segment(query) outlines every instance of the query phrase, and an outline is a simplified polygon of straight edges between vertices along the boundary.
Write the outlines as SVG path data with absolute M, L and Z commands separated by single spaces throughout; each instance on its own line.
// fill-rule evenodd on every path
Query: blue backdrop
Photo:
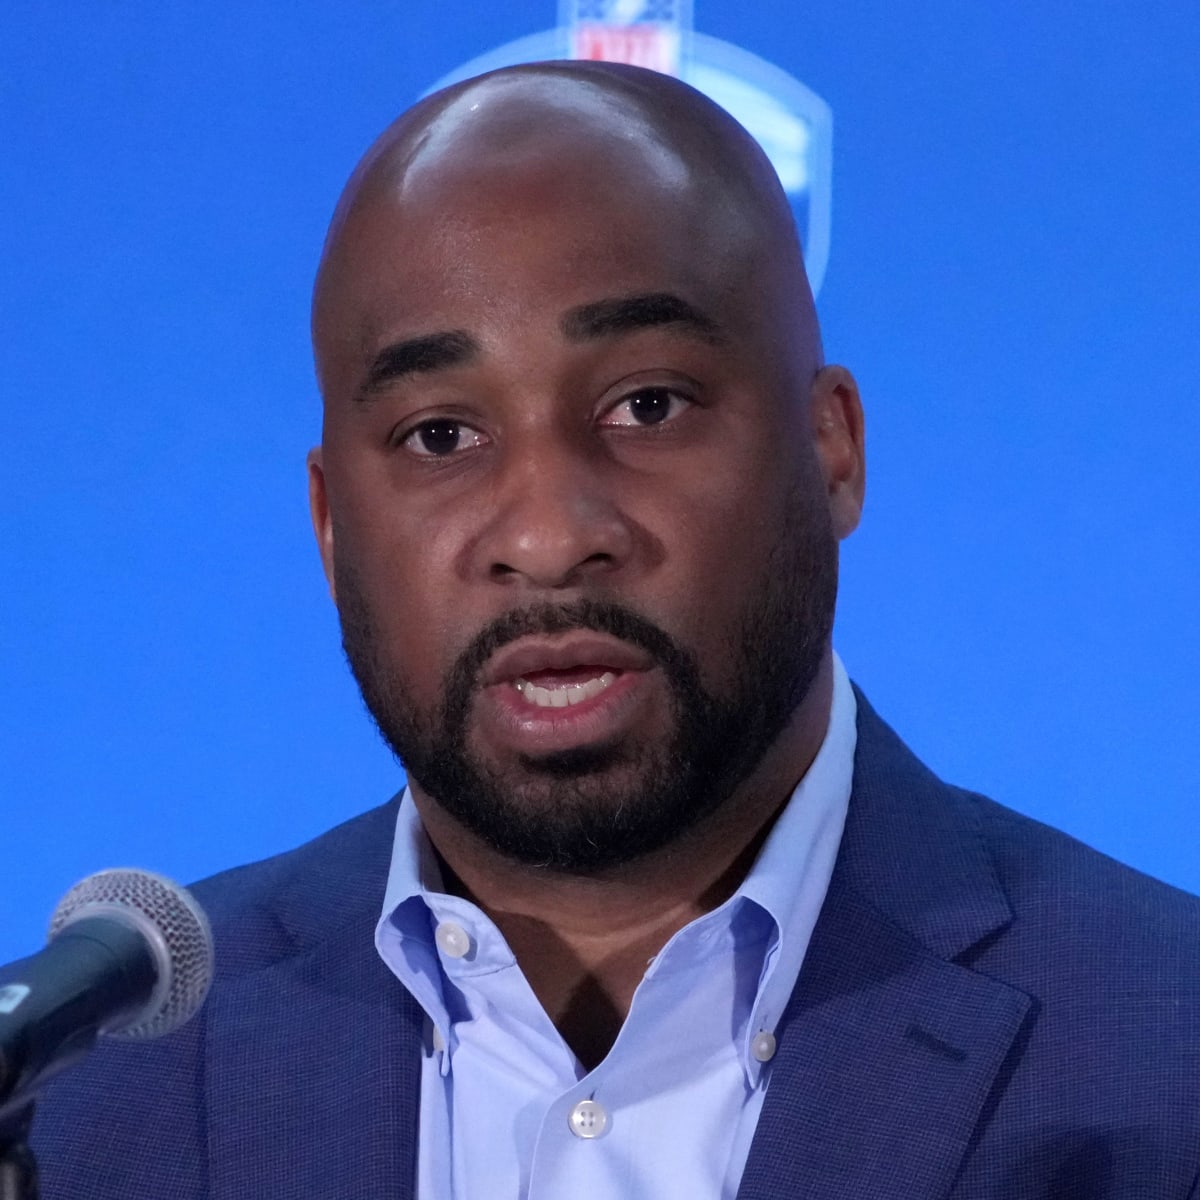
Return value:
M 57 896 L 75 878 L 105 865 L 144 865 L 186 879 L 287 847 L 388 796 L 400 777 L 367 721 L 345 669 L 308 526 L 303 455 L 320 430 L 307 341 L 307 296 L 326 221 L 343 180 L 376 131 L 434 81 L 489 48 L 556 24 L 555 0 L 321 3 L 139 6 L 10 1 L 0 51 L 4 446 L 0 602 L 0 781 L 5 869 L 0 875 L 0 961 L 34 949 Z M 827 100 L 834 118 L 832 249 L 820 303 L 829 357 L 857 371 L 868 410 L 870 485 L 865 523 L 846 548 L 837 645 L 873 701 L 935 768 L 1166 879 L 1197 890 L 1192 756 L 1200 714 L 1197 557 L 1200 342 L 1199 12 L 1192 1 L 1107 0 L 1104 5 L 942 0 L 908 6 L 882 0 L 695 0 L 695 28 L 776 62 Z

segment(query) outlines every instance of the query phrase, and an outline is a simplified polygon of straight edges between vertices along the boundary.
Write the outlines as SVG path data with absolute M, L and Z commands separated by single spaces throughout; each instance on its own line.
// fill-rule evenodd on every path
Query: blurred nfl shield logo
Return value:
M 828 264 L 831 220 L 832 116 L 828 105 L 809 88 L 780 68 L 739 47 L 693 30 L 690 0 L 561 0 L 558 28 L 517 39 L 475 58 L 436 82 L 431 91 L 503 66 L 559 58 L 587 59 L 626 62 L 674 75 L 700 90 L 731 113 L 756 138 L 773 163 L 791 203 L 804 248 L 806 264 L 814 296 L 819 290 Z

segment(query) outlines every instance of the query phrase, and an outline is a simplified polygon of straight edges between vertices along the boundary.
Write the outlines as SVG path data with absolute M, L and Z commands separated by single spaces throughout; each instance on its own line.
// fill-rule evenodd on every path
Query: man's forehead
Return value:
M 330 230 L 314 297 L 314 335 L 360 349 L 400 333 L 404 311 L 454 291 L 457 277 L 468 292 L 486 275 L 504 285 L 503 264 L 520 255 L 520 270 L 507 278 L 531 282 L 540 262 L 557 292 L 564 277 L 577 278 L 585 289 L 560 306 L 635 292 L 677 291 L 712 309 L 715 287 L 728 299 L 747 270 L 755 274 L 762 303 L 775 303 L 804 282 L 790 209 L 769 161 L 734 120 L 684 83 L 645 70 L 579 63 L 547 64 L 492 73 L 430 97 L 397 121 L 375 144 L 348 185 Z M 453 313 L 430 314 L 441 329 L 461 328 Z
M 745 226 L 755 223 L 755 206 L 740 196 L 737 205 L 728 204 L 728 184 L 710 161 L 703 162 L 648 117 L 623 103 L 606 109 L 606 91 L 583 79 L 491 76 L 450 95 L 412 127 L 401 123 L 373 154 L 348 189 L 330 232 L 321 272 L 337 278 L 349 271 L 363 284 L 393 248 L 404 247 L 405 266 L 415 269 L 414 247 L 448 273 L 462 265 L 479 231 L 500 228 L 529 232 L 546 245 L 564 236 L 585 255 L 594 253 L 597 240 L 615 249 L 622 243 L 678 242 L 691 258 L 697 245 L 705 245 L 711 256 L 744 240 Z M 735 221 L 725 219 L 736 208 Z

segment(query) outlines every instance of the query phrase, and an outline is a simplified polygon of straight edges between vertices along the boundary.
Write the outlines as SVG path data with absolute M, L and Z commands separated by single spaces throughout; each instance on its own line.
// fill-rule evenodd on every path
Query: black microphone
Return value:
M 99 1035 L 133 1039 L 155 1038 L 176 1029 L 201 1007 L 213 973 L 212 937 L 206 916 L 187 891 L 157 874 L 117 868 L 97 873 L 78 883 L 62 898 L 50 922 L 50 942 L 42 951 L 0 969 L 0 1118 L 29 1103 L 35 1090 L 52 1075 L 84 1057 Z

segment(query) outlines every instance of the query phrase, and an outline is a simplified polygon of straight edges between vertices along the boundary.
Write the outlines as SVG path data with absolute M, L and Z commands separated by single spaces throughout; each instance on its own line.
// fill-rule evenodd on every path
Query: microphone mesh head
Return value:
M 213 945 L 210 927 L 204 912 L 186 890 L 163 876 L 134 869 L 110 869 L 91 875 L 73 886 L 61 899 L 51 919 L 49 934 L 51 940 L 72 922 L 99 915 L 124 920 L 146 935 L 158 959 L 159 981 L 150 1000 L 121 1026 L 104 1030 L 108 1035 L 129 1039 L 147 1039 L 162 1036 L 180 1026 L 198 1011 L 207 993 L 213 974 Z

